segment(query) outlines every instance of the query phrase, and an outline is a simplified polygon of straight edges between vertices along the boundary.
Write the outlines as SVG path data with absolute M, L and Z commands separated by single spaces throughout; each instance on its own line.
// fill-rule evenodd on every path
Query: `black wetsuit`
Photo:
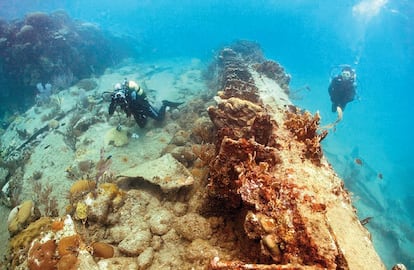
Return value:
M 344 79 L 341 75 L 337 75 L 339 76 L 334 77 L 331 82 L 328 90 L 332 104 L 332 112 L 335 112 L 337 107 L 339 106 L 342 110 L 344 110 L 346 106 L 346 104 L 354 100 L 356 92 L 355 89 L 355 84 L 353 79 Z
M 128 118 L 132 114 L 136 122 L 141 128 L 145 127 L 147 122 L 147 118 L 150 117 L 158 121 L 162 121 L 165 116 L 166 106 L 176 107 L 183 103 L 172 102 L 164 100 L 162 101 L 162 105 L 158 111 L 150 104 L 148 100 L 146 95 L 140 87 L 138 90 L 132 89 L 124 85 L 122 90 L 116 91 L 111 95 L 111 102 L 109 108 L 109 115 L 113 115 L 114 112 L 117 106 L 120 106 L 122 110 L 126 113 Z

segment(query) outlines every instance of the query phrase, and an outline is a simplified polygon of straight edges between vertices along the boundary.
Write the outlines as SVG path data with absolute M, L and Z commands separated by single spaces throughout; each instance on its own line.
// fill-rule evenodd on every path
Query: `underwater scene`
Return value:
M 412 110 L 414 75 L 414 2 L 406 0 L 280 1 L 273 0 L 91 1 L 14 0 L 0 2 L 0 211 L 1 269 L 77 269 L 81 270 L 146 269 L 414 269 L 414 154 Z

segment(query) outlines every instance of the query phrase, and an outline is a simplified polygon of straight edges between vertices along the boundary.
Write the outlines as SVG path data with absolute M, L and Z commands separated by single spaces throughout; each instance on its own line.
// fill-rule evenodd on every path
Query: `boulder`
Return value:
M 139 165 L 121 173 L 118 180 L 118 185 L 122 187 L 130 185 L 137 181 L 146 181 L 158 186 L 165 192 L 176 190 L 182 187 L 191 186 L 194 182 L 192 175 L 187 169 L 170 154 L 166 154 L 159 158 Z

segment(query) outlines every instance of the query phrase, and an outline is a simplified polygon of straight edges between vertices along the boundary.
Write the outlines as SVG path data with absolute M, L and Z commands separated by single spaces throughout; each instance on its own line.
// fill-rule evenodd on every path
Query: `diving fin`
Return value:
M 163 100 L 162 103 L 165 107 L 166 106 L 170 107 L 175 108 L 184 103 L 185 102 L 172 102 L 167 100 Z

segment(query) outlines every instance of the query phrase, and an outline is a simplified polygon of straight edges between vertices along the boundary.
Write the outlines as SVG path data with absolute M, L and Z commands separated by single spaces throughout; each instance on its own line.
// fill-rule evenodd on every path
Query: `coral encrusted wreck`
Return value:
M 288 101 L 286 83 L 289 77 L 284 73 L 283 68 L 274 69 L 275 65 L 271 65 L 258 57 L 248 56 L 245 51 L 239 52 L 239 47 L 234 45 L 222 50 L 217 58 L 222 91 L 217 94 L 218 107 L 209 107 L 208 112 L 217 130 L 216 157 L 210 164 L 209 193 L 211 197 L 219 200 L 224 208 L 239 212 L 243 221 L 244 232 L 253 243 L 258 243 L 255 251 L 250 249 L 251 255 L 241 260 L 215 257 L 211 262 L 210 269 L 367 269 L 367 264 L 372 269 L 385 269 L 372 245 L 367 231 L 360 223 L 351 204 L 349 194 L 344 190 L 342 182 L 335 174 L 323 156 L 319 142 L 326 136 L 326 132 L 318 132 L 320 118 L 318 114 L 314 116 L 307 112 L 287 110 L 293 107 Z M 281 73 L 271 75 L 271 71 Z

